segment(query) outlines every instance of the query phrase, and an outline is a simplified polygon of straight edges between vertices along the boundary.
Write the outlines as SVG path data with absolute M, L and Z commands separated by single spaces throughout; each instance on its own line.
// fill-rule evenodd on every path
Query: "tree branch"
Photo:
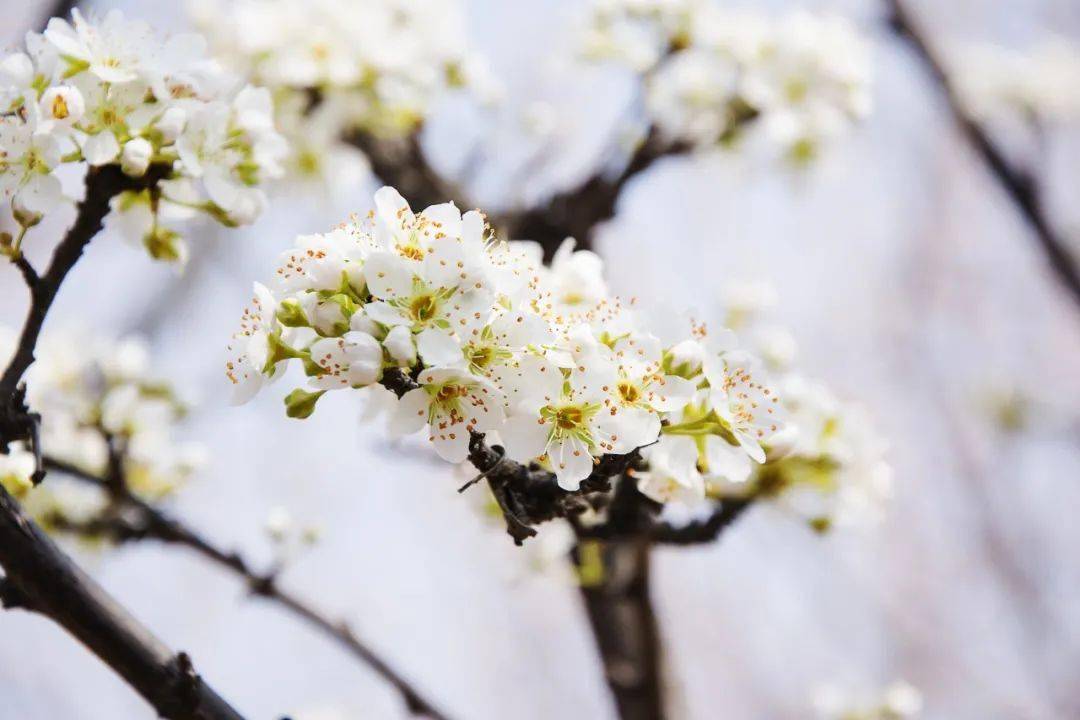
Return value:
M 384 139 L 358 129 L 346 136 L 343 141 L 364 153 L 370 163 L 373 174 L 383 183 L 395 187 L 409 202 L 413 208 L 422 209 L 432 205 L 453 201 L 461 208 L 468 208 L 469 204 L 458 187 L 443 178 L 429 163 L 420 144 L 419 132 L 414 132 L 402 139 Z
M 618 199 L 628 183 L 663 157 L 684 154 L 693 149 L 689 143 L 665 140 L 656 128 L 652 127 L 641 144 L 631 156 L 623 169 L 613 177 L 601 172 L 596 173 L 574 188 L 558 193 L 540 206 L 521 212 L 509 213 L 493 221 L 509 238 L 534 240 L 544 248 L 545 260 L 550 260 L 555 251 L 565 238 L 572 237 L 576 239 L 580 248 L 588 249 L 592 247 L 592 233 L 595 227 L 613 217 Z
M 6 607 L 17 607 L 37 612 L 62 626 L 111 667 L 152 705 L 161 717 L 177 720 L 241 720 L 241 716 L 196 674 L 186 653 L 175 654 L 122 608 L 99 586 L 76 566 L 23 512 L 16 502 L 0 484 L 0 563 L 5 571 L 0 597 Z
M 70 16 L 72 10 L 79 5 L 78 0 L 55 0 L 44 19 L 42 26 L 43 27 L 47 24 L 48 20 L 54 17 L 67 18 Z
M 1016 168 L 1008 161 L 1004 153 L 990 138 L 987 132 L 967 113 L 943 65 L 901 0 L 885 0 L 890 12 L 890 28 L 910 45 L 946 98 L 949 109 L 957 125 L 1033 231 L 1046 258 L 1057 277 L 1076 303 L 1080 307 L 1080 268 L 1068 249 L 1068 243 L 1056 233 L 1045 214 L 1037 185 L 1027 174 Z
M 366 664 L 400 693 L 411 713 L 439 720 L 446 720 L 446 716 L 361 640 L 345 622 L 332 620 L 298 596 L 280 587 L 275 572 L 259 573 L 238 553 L 221 549 L 190 527 L 133 494 L 123 480 L 117 484 L 56 459 L 46 458 L 45 463 L 48 470 L 60 472 L 113 493 L 118 502 L 138 513 L 136 522 L 117 516 L 82 527 L 69 527 L 63 529 L 108 535 L 120 541 L 151 539 L 186 547 L 221 567 L 229 570 L 243 579 L 252 594 L 279 604 L 329 637 Z

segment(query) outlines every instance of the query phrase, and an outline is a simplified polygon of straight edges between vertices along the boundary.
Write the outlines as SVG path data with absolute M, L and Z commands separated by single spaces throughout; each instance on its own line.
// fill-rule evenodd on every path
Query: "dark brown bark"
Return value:
M 1013 165 L 984 129 L 966 111 L 943 65 L 901 0 L 886 0 L 890 13 L 890 25 L 896 34 L 908 43 L 943 93 L 955 122 L 992 175 L 998 182 L 1033 232 L 1049 265 L 1075 303 L 1080 307 L 1080 269 L 1075 258 L 1069 250 L 1069 243 L 1056 232 L 1044 211 L 1038 186 L 1031 176 Z
M 621 720 L 658 720 L 665 717 L 661 647 L 656 618 L 649 593 L 650 557 L 650 542 L 642 539 L 637 541 L 597 542 L 603 565 L 603 580 L 597 584 L 581 586 L 581 592 L 595 640 L 602 659 L 606 679 L 615 700 Z
M 345 141 L 365 154 L 375 175 L 380 181 L 397 189 L 413 208 L 418 211 L 431 205 L 453 201 L 462 209 L 470 208 L 459 188 L 443 178 L 428 162 L 421 146 L 418 131 L 404 138 L 382 138 L 363 131 L 355 131 L 346 137 Z
M 194 672 L 190 659 L 185 653 L 174 653 L 128 613 L 99 586 L 76 566 L 24 513 L 12 497 L 0 485 L 0 563 L 6 572 L 0 584 L 0 599 L 6 608 L 18 607 L 41 614 L 63 627 L 111 667 L 149 702 L 161 717 L 177 720 L 240 720 L 241 716 Z
M 0 486 L 0 562 L 5 574 L 0 587 L 0 599 L 6 607 L 19 607 L 42 614 L 64 627 L 136 689 L 163 717 L 179 720 L 235 720 L 242 717 L 199 678 L 185 653 L 175 654 L 142 626 L 67 557 L 23 512 L 17 502 Z M 26 408 L 21 379 L 34 360 L 34 351 L 48 312 L 63 282 L 92 238 L 100 231 L 112 198 L 124 190 L 152 186 L 169 168 L 154 166 L 142 179 L 127 178 L 116 165 L 88 170 L 85 199 L 79 204 L 76 220 L 55 250 L 47 270 L 39 276 L 24 259 L 18 264 L 31 293 L 31 304 L 14 355 L 0 379 L 0 451 L 14 440 L 29 439 L 40 462 L 34 480 L 41 478 L 38 417 Z
M 537 241 L 543 248 L 546 262 L 550 260 L 561 243 L 568 237 L 576 238 L 578 248 L 587 249 L 592 248 L 592 233 L 596 227 L 614 216 L 618 199 L 630 180 L 653 165 L 659 159 L 666 156 L 683 154 L 691 150 L 690 144 L 665 140 L 656 128 L 652 128 L 622 170 L 612 176 L 599 173 L 591 176 L 578 186 L 556 194 L 540 206 L 522 212 L 510 213 L 492 221 L 508 238 Z
M 121 542 L 150 539 L 185 547 L 242 578 L 253 595 L 281 605 L 333 640 L 372 669 L 400 693 L 410 712 L 436 720 L 446 720 L 446 715 L 356 635 L 347 623 L 330 618 L 299 596 L 280 587 L 276 572 L 260 573 L 241 555 L 221 548 L 189 526 L 131 493 L 125 481 L 114 483 L 85 472 L 64 462 L 46 458 L 46 467 L 115 493 L 117 502 L 135 513 L 131 519 L 121 515 L 94 521 L 89 526 L 61 528 L 72 532 L 106 536 Z

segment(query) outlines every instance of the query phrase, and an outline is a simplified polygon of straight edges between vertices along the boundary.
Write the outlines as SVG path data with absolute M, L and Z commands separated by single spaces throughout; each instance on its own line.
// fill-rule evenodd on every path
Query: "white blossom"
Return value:
M 585 58 L 618 61 L 640 75 L 643 82 L 647 117 L 666 138 L 700 148 L 718 144 L 729 145 L 750 132 L 761 146 L 778 149 L 788 158 L 802 163 L 815 157 L 821 144 L 842 133 L 870 111 L 870 63 L 867 45 L 847 19 L 797 11 L 774 17 L 758 12 L 723 9 L 706 0 L 594 0 L 583 45 Z
M 412 0 L 406 3 L 395 0 L 242 0 L 224 7 L 219 3 L 205 0 L 192 3 L 193 21 L 209 38 L 216 55 L 231 69 L 273 92 L 279 126 L 287 133 L 293 151 L 287 165 L 297 177 L 325 177 L 333 173 L 351 174 L 364 165 L 356 150 L 348 150 L 342 140 L 358 131 L 371 133 L 383 139 L 398 138 L 414 133 L 428 116 L 438 97 L 455 88 L 468 87 L 479 97 L 488 93 L 486 76 L 481 63 L 466 50 L 464 14 L 457 0 Z
M 392 187 L 377 191 L 372 212 L 323 234 L 301 236 L 281 260 L 272 289 L 259 285 L 232 344 L 226 373 L 243 400 L 294 360 L 308 378 L 306 388 L 295 388 L 285 400 L 290 417 L 310 416 L 325 391 L 374 387 L 392 369 L 418 384 L 394 401 L 392 427 L 401 434 L 426 429 L 436 453 L 455 464 L 468 458 L 471 440 L 481 434 L 504 446 L 509 457 L 523 464 L 535 462 L 551 471 L 565 490 L 576 491 L 603 457 L 644 449 L 647 457 L 657 457 L 656 467 L 641 479 L 642 491 L 659 500 L 703 499 L 709 482 L 745 482 L 753 464 L 766 461 L 766 451 L 784 423 L 776 394 L 747 354 L 733 352 L 728 334 L 720 330 L 714 343 L 700 324 L 672 331 L 667 343 L 644 327 L 635 304 L 610 295 L 599 256 L 589 251 L 575 252 L 572 238 L 562 245 L 550 267 L 541 266 L 536 246 L 496 241 L 479 211 L 462 213 L 451 203 L 432 206 L 416 214 Z M 707 456 L 697 459 L 699 445 Z
M 43 34 L 28 34 L 25 52 L 10 53 L 0 59 L 0 189 L 25 227 L 35 224 L 64 200 L 56 173 L 63 167 L 119 165 L 124 173 L 139 178 L 156 166 L 153 200 L 132 190 L 113 200 L 113 215 L 135 214 L 131 220 L 111 218 L 108 224 L 147 248 L 156 259 L 181 260 L 185 255 L 181 237 L 168 223 L 201 212 L 229 225 L 252 223 L 266 205 L 262 184 L 284 172 L 281 162 L 288 150 L 273 125 L 270 94 L 244 86 L 207 59 L 199 37 L 182 34 L 162 40 L 142 21 L 130 20 L 114 9 L 98 21 L 73 10 L 71 20 L 52 18 Z

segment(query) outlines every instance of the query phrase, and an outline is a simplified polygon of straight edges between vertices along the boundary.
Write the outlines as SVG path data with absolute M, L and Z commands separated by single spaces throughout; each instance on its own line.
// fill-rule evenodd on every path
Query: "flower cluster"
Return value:
M 24 232 L 64 200 L 57 172 L 64 166 L 95 167 L 117 164 L 128 177 L 141 178 L 151 173 L 154 180 L 145 190 L 125 192 L 112 200 L 116 224 L 128 237 L 143 244 L 156 259 L 183 259 L 183 246 L 178 233 L 165 223 L 203 212 L 230 226 L 252 222 L 266 205 L 260 184 L 279 174 L 286 149 L 283 138 L 274 130 L 269 91 L 243 86 L 206 58 L 201 37 L 180 35 L 162 41 L 143 22 L 127 20 L 119 11 L 112 11 L 100 22 L 93 22 L 74 9 L 71 22 L 53 17 L 43 34 L 28 34 L 24 52 L 9 53 L 0 59 L 0 188 Z
M 954 77 L 960 98 L 973 114 L 984 119 L 997 116 L 1004 112 L 1018 113 L 1025 117 L 1041 120 L 1070 122 L 1080 118 L 1080 46 L 1065 38 L 1054 36 L 1044 40 L 1026 52 L 989 44 L 971 44 L 958 47 L 954 53 Z
M 139 340 L 127 339 L 118 342 L 92 341 L 73 336 L 47 336 L 36 351 L 37 359 L 27 374 L 27 401 L 31 409 L 41 415 L 41 447 L 46 457 L 102 479 L 110 473 L 110 461 L 119 457 L 125 481 L 131 490 L 147 500 L 156 500 L 174 491 L 202 462 L 202 447 L 175 440 L 175 423 L 184 416 L 185 407 L 168 384 L 148 374 L 149 359 L 146 347 Z M 34 507 L 41 508 L 63 501 L 53 491 L 59 487 L 51 481 L 31 492 L 30 476 L 34 468 L 33 457 L 24 446 L 15 443 L 7 456 L 0 456 L 0 479 L 14 495 L 36 498 Z M 0 338 L 0 357 L 7 357 L 14 347 L 10 334 Z
M 300 176 L 324 176 L 336 174 L 334 168 L 357 153 L 342 140 L 358 130 L 379 137 L 402 137 L 415 131 L 426 118 L 435 99 L 449 88 L 474 86 L 483 80 L 478 62 L 464 48 L 464 27 L 459 5 L 453 0 L 314 0 L 241 0 L 224 11 L 219 2 L 197 2 L 194 6 L 194 21 L 207 34 L 217 55 L 231 67 L 274 93 L 277 117 L 292 146 L 291 171 Z
M 847 19 L 793 12 L 776 19 L 754 12 L 723 10 L 707 0 L 594 0 L 584 51 L 588 58 L 618 60 L 642 76 L 648 118 L 668 139 L 700 146 L 731 143 L 750 131 L 768 148 L 777 148 L 793 161 L 808 161 L 816 155 L 822 143 L 839 134 L 870 111 L 870 63 L 867 45 Z
M 425 429 L 437 454 L 455 464 L 468 458 L 471 437 L 479 433 L 504 447 L 509 458 L 524 464 L 536 461 L 554 473 L 563 489 L 576 490 L 602 456 L 626 454 L 654 443 L 663 434 L 724 443 L 756 463 L 765 460 L 768 446 L 783 428 L 782 406 L 753 358 L 710 336 L 702 325 L 659 329 L 674 338 L 666 343 L 650 331 L 635 304 L 609 295 L 599 257 L 565 242 L 548 268 L 540 263 L 540 249 L 533 244 L 496 241 L 479 211 L 461 212 L 451 203 L 432 206 L 417 215 L 393 188 L 383 188 L 375 195 L 375 209 L 365 217 L 322 235 L 302 236 L 281 260 L 272 289 L 259 285 L 232 344 L 226 371 L 242 401 L 294 360 L 310 378 L 308 389 L 296 389 L 285 399 L 290 416 L 309 416 L 319 398 L 329 390 L 373 386 L 393 367 L 417 383 L 397 401 L 390 425 L 403 434 Z
M 730 445 L 708 438 L 704 442 L 668 435 L 646 452 L 651 469 L 639 478 L 639 488 L 653 499 L 678 498 L 691 507 L 706 498 L 745 497 L 772 500 L 802 517 L 821 532 L 835 525 L 850 525 L 876 521 L 891 490 L 892 472 L 884 458 L 886 446 L 860 407 L 841 402 L 827 387 L 798 373 L 791 367 L 796 345 L 789 332 L 765 321 L 763 312 L 776 295 L 767 285 L 741 285 L 730 288 L 722 320 L 762 359 L 774 378 L 788 422 L 784 431 L 773 438 L 765 463 L 754 465 L 741 453 L 732 453 Z M 683 410 L 686 423 L 698 421 L 693 406 Z

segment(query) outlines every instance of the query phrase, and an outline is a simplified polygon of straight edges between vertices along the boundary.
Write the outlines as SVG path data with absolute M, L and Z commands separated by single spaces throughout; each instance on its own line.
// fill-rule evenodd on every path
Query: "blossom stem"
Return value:
M 84 528 L 72 527 L 66 529 L 76 532 L 106 533 L 118 541 L 151 539 L 188 548 L 215 564 L 243 578 L 252 594 L 280 605 L 332 639 L 363 662 L 398 690 L 412 713 L 438 720 L 445 720 L 446 716 L 354 633 L 347 623 L 330 618 L 299 596 L 279 586 L 276 572 L 260 573 L 240 554 L 222 549 L 186 524 L 133 494 L 123 479 L 118 483 L 108 481 L 62 461 L 46 457 L 45 464 L 48 469 L 100 487 L 114 493 L 115 500 L 138 515 L 137 523 L 118 516 L 104 525 L 97 523 Z
M 943 65 L 901 0 L 886 0 L 890 15 L 890 26 L 897 36 L 908 43 L 944 95 L 949 109 L 957 125 L 982 160 L 987 169 L 1000 185 L 1032 230 L 1049 264 L 1076 304 L 1080 307 L 1080 267 L 1068 249 L 1069 243 L 1057 233 L 1045 213 L 1038 185 L 1028 173 L 1014 166 L 985 130 L 965 109 Z

